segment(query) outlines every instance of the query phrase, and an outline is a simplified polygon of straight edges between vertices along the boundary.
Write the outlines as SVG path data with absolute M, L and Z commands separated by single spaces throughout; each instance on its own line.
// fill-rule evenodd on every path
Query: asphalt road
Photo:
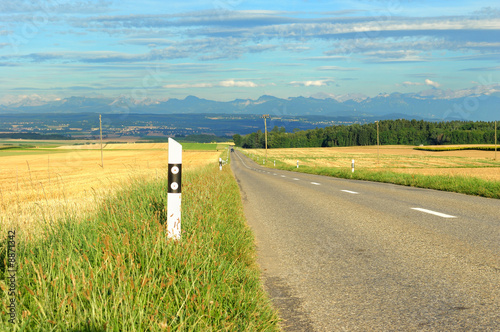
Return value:
M 489 199 L 444 192 L 370 182 L 348 180 L 276 170 L 259 166 L 239 152 L 233 152 L 231 166 L 241 190 L 246 217 L 256 237 L 259 263 L 263 272 L 264 285 L 282 316 L 284 331 L 500 331 L 500 200 Z

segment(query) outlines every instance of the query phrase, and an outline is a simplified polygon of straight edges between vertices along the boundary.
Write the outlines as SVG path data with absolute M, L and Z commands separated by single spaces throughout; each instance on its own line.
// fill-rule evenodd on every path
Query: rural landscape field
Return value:
M 244 220 L 238 188 L 229 169 L 219 170 L 218 159 L 229 155 L 228 144 L 183 143 L 183 173 L 182 242 L 174 241 L 166 237 L 167 189 L 167 144 L 108 144 L 103 151 L 103 166 L 99 147 L 92 144 L 70 145 L 66 142 L 51 143 L 37 142 L 37 146 L 12 148 L 0 150 L 2 165 L 2 191 L 1 229 L 8 231 L 9 237 L 0 241 L 1 271 L 10 278 L 0 281 L 0 331 L 43 330 L 68 330 L 103 331 L 108 329 L 126 331 L 157 330 L 277 330 L 277 316 L 260 284 L 253 237 Z
M 394 145 L 377 147 L 377 146 L 322 148 L 268 149 L 268 167 L 275 161 L 280 165 L 296 166 L 298 160 L 299 166 L 320 167 L 351 169 L 352 158 L 355 160 L 355 169 L 375 171 L 388 170 L 399 173 L 433 175 L 456 176 L 477 177 L 485 180 L 500 181 L 500 158 L 495 159 L 495 151 L 489 151 L 473 150 L 477 146 L 472 145 L 462 146 L 439 146 L 443 151 L 418 150 L 413 146 Z M 261 162 L 265 159 L 265 149 L 255 149 L 248 152 Z M 461 150 L 462 147 L 468 147 L 472 150 Z
M 491 198 L 500 198 L 500 166 L 494 146 L 475 145 L 435 146 L 418 147 L 400 145 L 396 146 L 376 146 L 321 148 L 268 149 L 268 162 L 265 163 L 265 149 L 242 150 L 257 162 L 268 167 L 337 177 L 397 184 L 401 185 L 448 191 Z M 354 159 L 354 170 L 351 168 Z
M 112 195 L 116 190 L 137 179 L 148 181 L 166 177 L 167 153 L 168 143 L 108 144 L 104 147 L 102 167 L 101 162 L 100 144 L 74 145 L 73 141 L 61 142 L 38 142 L 32 147 L 0 150 L 1 166 L 0 180 L 1 206 L 1 229 L 8 229 L 10 224 L 29 231 L 30 236 L 34 236 L 40 222 L 52 222 L 68 214 L 72 215 L 86 211 L 92 211 L 104 197 Z M 187 150 L 184 154 L 184 166 L 186 170 L 217 162 L 220 152 L 215 144 L 198 145 L 202 150 Z M 7 141 L 3 144 L 13 144 Z M 13 143 L 20 144 L 19 140 Z M 191 147 L 197 147 L 191 143 Z

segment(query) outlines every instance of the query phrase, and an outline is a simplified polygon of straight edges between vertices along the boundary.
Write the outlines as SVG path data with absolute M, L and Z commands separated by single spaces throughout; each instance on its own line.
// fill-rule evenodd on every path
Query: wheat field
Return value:
M 104 150 L 104 167 L 101 167 L 101 154 L 99 145 L 69 145 L 46 149 L 0 150 L 0 229 L 14 228 L 23 231 L 26 237 L 36 236 L 41 224 L 55 222 L 62 217 L 69 217 L 94 211 L 103 197 L 111 195 L 118 189 L 131 183 L 136 180 L 152 180 L 165 177 L 168 163 L 168 143 L 110 144 Z M 183 168 L 187 170 L 212 163 L 217 164 L 220 151 L 183 151 Z
M 485 180 L 500 181 L 500 151 L 498 155 L 498 160 L 494 160 L 495 151 L 462 150 L 458 151 L 442 151 L 438 152 L 415 150 L 413 146 L 380 146 L 378 155 L 376 146 L 366 146 L 364 147 L 309 148 L 283 149 L 268 149 L 268 165 L 272 164 L 274 160 L 290 165 L 295 165 L 299 159 L 299 165 L 305 165 L 313 167 L 338 167 L 350 168 L 352 159 L 355 159 L 355 169 L 388 170 L 402 173 L 432 175 L 463 176 L 477 177 Z M 265 149 L 256 149 L 249 152 L 259 158 L 260 164 L 265 157 Z

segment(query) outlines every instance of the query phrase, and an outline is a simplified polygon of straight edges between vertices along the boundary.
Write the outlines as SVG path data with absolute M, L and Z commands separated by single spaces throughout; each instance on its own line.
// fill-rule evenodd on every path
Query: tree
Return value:
M 234 134 L 236 135 L 233 135 L 233 140 L 236 146 L 240 147 L 242 143 L 242 136 L 238 134 Z

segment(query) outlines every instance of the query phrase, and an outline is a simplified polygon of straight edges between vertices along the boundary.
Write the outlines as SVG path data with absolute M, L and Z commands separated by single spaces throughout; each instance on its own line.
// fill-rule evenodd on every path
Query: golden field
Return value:
M 307 148 L 285 149 L 268 149 L 268 165 L 272 165 L 274 160 L 293 166 L 299 161 L 299 165 L 305 165 L 313 167 L 338 167 L 351 168 L 351 159 L 355 159 L 355 169 L 386 170 L 397 172 L 415 174 L 477 177 L 487 180 L 500 181 L 500 151 L 497 152 L 499 160 L 494 160 L 495 151 L 484 151 L 470 150 L 433 152 L 429 151 L 413 150 L 414 146 L 380 146 L 378 159 L 377 146 L 366 146 L 364 147 Z M 248 151 L 258 157 L 261 163 L 265 155 L 265 149 Z
M 69 145 L 46 149 L 0 150 L 0 229 L 12 228 L 26 230 L 29 235 L 35 235 L 41 222 L 53 222 L 65 215 L 75 215 L 93 211 L 104 196 L 113 194 L 113 192 L 137 179 L 150 180 L 165 177 L 168 161 L 168 143 L 145 143 L 141 144 L 109 144 L 104 150 L 104 167 L 101 167 L 101 154 L 99 145 Z M 209 164 L 217 164 L 220 151 L 188 151 L 183 151 L 183 166 L 184 170 Z

